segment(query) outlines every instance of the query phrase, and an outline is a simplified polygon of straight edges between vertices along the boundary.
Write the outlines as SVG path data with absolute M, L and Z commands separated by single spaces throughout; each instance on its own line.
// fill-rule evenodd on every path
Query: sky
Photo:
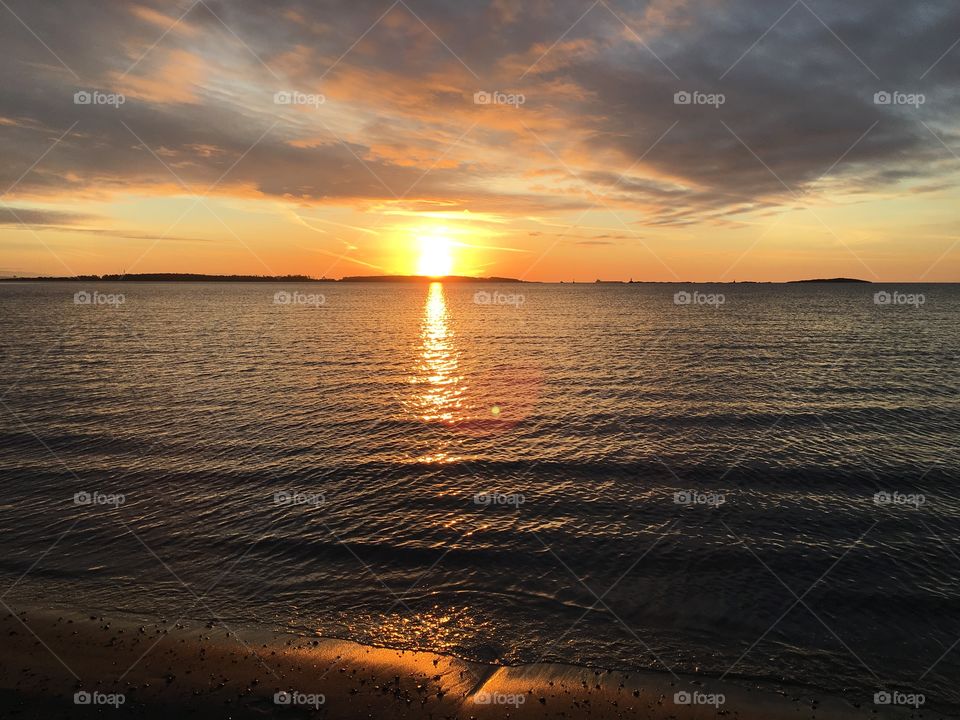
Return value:
M 176 2 L 2 0 L 0 21 L 0 276 L 165 272 L 327 276 L 424 273 L 519 277 L 528 280 L 767 281 L 846 276 L 879 282 L 960 281 L 960 9 L 955 0 L 697 0 L 322 0 L 188 0 Z

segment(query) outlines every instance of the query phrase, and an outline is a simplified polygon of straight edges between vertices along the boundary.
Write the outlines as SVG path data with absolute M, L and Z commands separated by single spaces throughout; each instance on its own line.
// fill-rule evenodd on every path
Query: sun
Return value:
M 420 237 L 420 254 L 417 267 L 417 275 L 439 277 L 450 275 L 453 268 L 453 262 L 452 243 L 449 238 L 438 234 Z

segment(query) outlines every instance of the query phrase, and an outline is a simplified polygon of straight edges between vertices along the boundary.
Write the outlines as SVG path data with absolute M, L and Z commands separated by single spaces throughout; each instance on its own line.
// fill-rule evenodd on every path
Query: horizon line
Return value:
M 535 284 L 621 285 L 640 284 L 677 285 L 701 284 L 706 285 L 763 284 L 915 284 L 938 285 L 956 284 L 960 281 L 943 281 L 937 282 L 906 280 L 877 281 L 843 277 L 829 278 L 808 278 L 789 280 L 633 280 L 600 279 L 590 280 L 527 280 L 502 276 L 480 276 L 446 275 L 441 276 L 394 274 L 378 275 L 354 275 L 331 278 L 297 274 L 275 275 L 188 273 L 159 272 L 147 273 L 94 274 L 67 276 L 16 276 L 0 277 L 0 282 L 236 282 L 314 283 L 335 282 L 414 282 L 493 282 Z

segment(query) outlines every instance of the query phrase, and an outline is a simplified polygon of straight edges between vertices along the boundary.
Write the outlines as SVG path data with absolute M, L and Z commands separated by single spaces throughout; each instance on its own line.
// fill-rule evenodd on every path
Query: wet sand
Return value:
M 437 654 L 370 647 L 346 641 L 242 630 L 242 640 L 218 623 L 185 625 L 171 620 L 141 623 L 96 615 L 71 616 L 45 611 L 18 612 L 15 617 L 4 610 L 0 619 L 4 647 L 0 653 L 0 718 L 136 717 L 141 718 L 423 718 L 428 720 L 506 718 L 633 718 L 690 720 L 720 716 L 748 720 L 922 717 L 909 711 L 878 712 L 869 697 L 857 705 L 838 698 L 818 697 L 807 691 L 763 691 L 729 684 L 704 686 L 703 679 L 677 678 L 665 673 L 623 673 L 552 664 L 507 667 L 479 664 Z M 725 695 L 723 706 L 675 704 L 673 695 L 680 691 Z M 79 705 L 73 700 L 77 692 L 90 694 L 91 700 L 115 704 Z M 942 717 L 923 709 L 922 718 Z

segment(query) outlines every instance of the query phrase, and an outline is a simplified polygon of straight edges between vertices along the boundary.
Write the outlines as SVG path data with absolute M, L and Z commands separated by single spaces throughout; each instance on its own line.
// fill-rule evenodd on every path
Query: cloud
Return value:
M 160 235 L 133 230 L 106 228 L 90 224 L 103 219 L 93 215 L 46 209 L 4 206 L 0 206 L 0 226 L 26 226 L 33 230 L 54 230 L 62 232 L 90 234 L 98 236 L 137 240 L 197 243 L 212 242 L 208 239 L 193 237 L 166 235 Z
M 951 0 L 934 0 L 918 5 L 889 0 L 858 0 L 840 5 L 819 0 L 798 4 L 777 23 L 784 7 L 744 0 L 675 3 L 656 0 L 599 4 L 584 16 L 584 3 L 499 0 L 466 4 L 425 0 L 389 10 L 371 0 L 213 2 L 171 9 L 163 2 L 54 3 L 55 11 L 21 0 L 10 5 L 56 54 L 11 22 L 0 28 L 8 62 L 0 69 L 0 154 L 0 188 L 14 183 L 74 121 L 77 126 L 16 186 L 15 197 L 103 196 L 132 190 L 168 194 L 218 193 L 319 205 L 410 201 L 501 213 L 538 214 L 601 207 L 640 212 L 651 227 L 713 222 L 815 197 L 824 186 L 836 197 L 948 187 L 956 161 L 929 131 L 956 148 L 960 49 L 934 65 L 960 34 L 960 11 Z M 73 104 L 78 87 L 126 94 L 123 106 Z M 881 90 L 924 93 L 923 106 L 876 105 L 873 94 Z M 524 94 L 523 106 L 475 105 L 472 97 L 477 90 Z M 273 97 L 280 89 L 325 96 L 316 106 L 275 105 Z M 678 91 L 724 95 L 722 106 L 674 104 Z
M 0 205 L 0 225 L 19 225 L 24 224 L 30 226 L 67 226 L 88 221 L 91 216 L 69 212 L 6 206 Z
M 151 62 L 149 73 L 140 73 L 132 75 L 119 72 L 112 73 L 107 82 L 110 90 L 154 104 L 196 103 L 201 101 L 196 89 L 202 84 L 206 67 L 203 59 L 199 55 L 182 50 L 169 51 L 161 49 L 154 51 L 163 58 L 160 62 Z

